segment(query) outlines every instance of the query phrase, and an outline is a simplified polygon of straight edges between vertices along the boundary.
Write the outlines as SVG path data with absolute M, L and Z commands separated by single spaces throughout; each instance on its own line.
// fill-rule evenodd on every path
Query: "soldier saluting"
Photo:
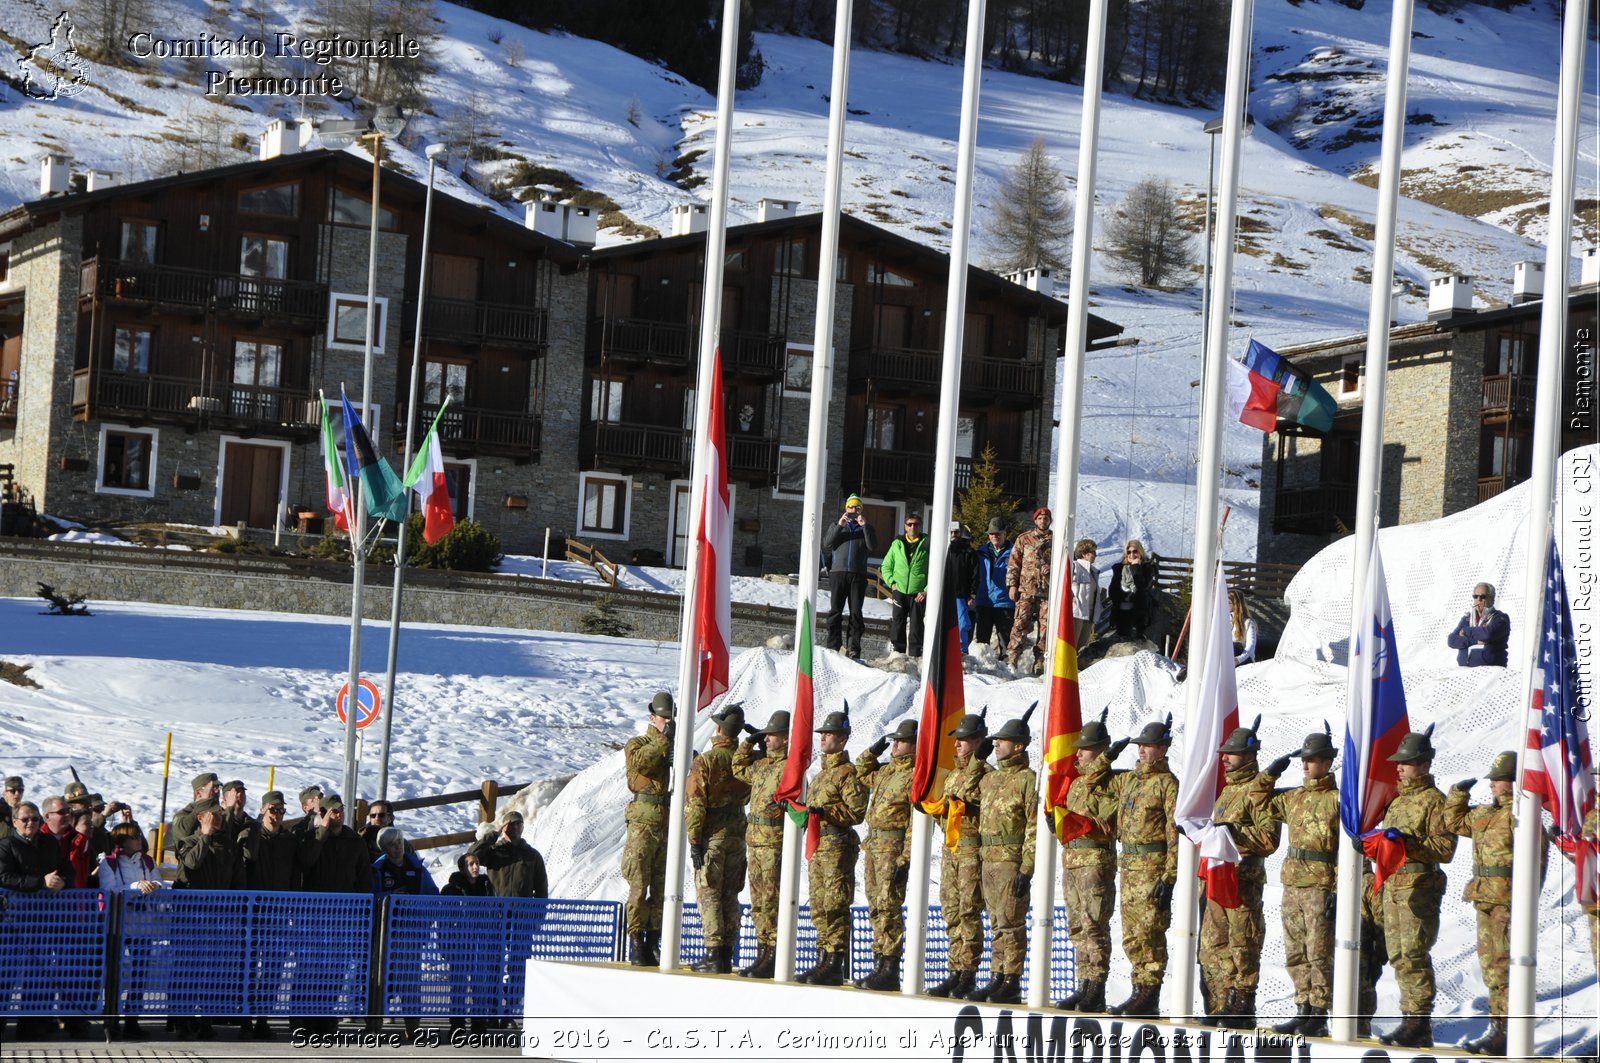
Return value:
M 1030 767 L 1027 747 L 1032 737 L 1026 723 L 1032 707 L 1021 718 L 1008 721 L 993 734 L 997 768 L 982 779 L 979 791 L 983 898 L 991 926 L 991 981 L 969 994 L 968 999 L 1000 1003 L 1021 1003 L 1020 981 L 1025 955 L 1025 917 L 1028 909 L 1037 825 L 1037 775 Z
M 806 791 L 809 813 L 820 821 L 820 839 L 810 861 L 808 882 L 811 919 L 817 932 L 818 962 L 796 978 L 796 982 L 841 986 L 848 967 L 851 929 L 850 906 L 855 894 L 855 872 L 861 839 L 854 828 L 864 819 L 868 796 L 845 750 L 850 731 L 847 702 L 843 711 L 830 712 L 819 727 L 820 771 Z
M 861 783 L 873 792 L 866 820 L 868 834 L 865 846 L 865 885 L 873 934 L 874 972 L 856 982 L 857 988 L 897 991 L 901 986 L 900 966 L 904 947 L 905 925 L 903 909 L 909 872 L 910 848 L 910 793 L 916 748 L 917 721 L 904 718 L 892 734 L 883 737 L 855 760 L 855 768 Z M 886 751 L 890 757 L 886 763 L 878 760 Z
M 1336 754 L 1330 732 L 1309 733 L 1297 753 L 1278 758 L 1256 777 L 1248 795 L 1257 824 L 1264 828 L 1288 825 L 1288 849 L 1279 873 L 1282 890 L 1281 913 L 1286 967 L 1295 988 L 1296 1016 L 1273 1027 L 1275 1033 L 1328 1036 L 1327 1018 L 1331 1003 L 1332 963 L 1339 828 L 1338 790 L 1331 768 Z M 1296 755 L 1302 762 L 1304 781 L 1300 787 L 1275 791 L 1274 785 Z
M 1079 774 L 1072 781 L 1067 792 L 1064 812 L 1081 832 L 1064 844 L 1062 854 L 1064 900 L 1069 934 L 1076 954 L 1077 989 L 1054 1005 L 1065 1010 L 1100 1012 L 1105 1010 L 1105 987 L 1111 948 L 1109 924 L 1116 900 L 1116 865 L 1115 836 L 1118 799 L 1110 784 L 1114 774 L 1111 764 L 1131 740 L 1126 737 L 1111 743 L 1102 714 L 1101 719 L 1088 722 L 1081 730 L 1074 755 Z
M 664 899 L 667 818 L 673 750 L 670 731 L 676 710 L 670 693 L 660 690 L 650 703 L 648 724 L 643 734 L 630 739 L 624 747 L 626 784 L 634 796 L 625 809 L 626 839 L 621 861 L 622 874 L 629 887 L 625 911 L 633 966 L 655 966 L 660 964 L 659 945 Z
M 1122 900 L 1123 946 L 1132 970 L 1133 989 L 1128 999 L 1108 1009 L 1110 1014 L 1141 1018 L 1157 1017 L 1160 989 L 1167 965 L 1166 935 L 1171 919 L 1172 895 L 1176 884 L 1178 835 L 1174 814 L 1179 782 L 1168 766 L 1167 754 L 1171 743 L 1171 715 L 1163 722 L 1151 721 L 1134 740 L 1139 749 L 1137 769 L 1113 777 L 1112 788 L 1119 800 L 1117 830 L 1121 848 L 1119 889 Z
M 692 969 L 698 972 L 731 974 L 740 918 L 738 896 L 743 887 L 746 870 L 746 807 L 751 787 L 733 773 L 732 760 L 736 739 L 744 724 L 743 706 L 735 703 L 712 716 L 719 730 L 709 749 L 695 760 L 686 785 L 686 828 L 707 954 Z
M 984 941 L 979 822 L 981 781 L 994 769 L 987 761 L 984 747 L 988 745 L 985 713 L 964 715 L 948 736 L 955 739 L 954 766 L 945 775 L 941 796 L 937 802 L 924 802 L 924 811 L 940 819 L 944 844 L 941 849 L 940 904 L 948 935 L 948 977 L 927 991 L 934 996 L 963 998 L 976 991 L 976 974 L 981 958 Z
M 789 710 L 775 711 L 764 728 L 748 735 L 731 758 L 731 770 L 736 778 L 750 785 L 746 833 L 746 851 L 752 915 L 758 946 L 756 961 L 737 972 L 744 977 L 770 978 L 774 975 L 777 919 L 784 826 L 783 810 L 772 801 L 785 769 L 790 718 Z

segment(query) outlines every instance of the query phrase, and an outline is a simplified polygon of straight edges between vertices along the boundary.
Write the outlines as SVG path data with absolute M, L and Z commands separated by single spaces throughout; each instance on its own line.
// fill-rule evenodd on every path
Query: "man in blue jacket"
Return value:
M 864 625 L 862 606 L 867 583 L 867 561 L 877 548 L 875 532 L 862 515 L 860 498 L 853 494 L 846 501 L 844 511 L 834 525 L 828 527 L 823 539 L 823 547 L 830 557 L 830 610 L 827 616 L 827 647 L 837 652 L 844 643 L 841 634 L 844 609 L 848 601 L 851 616 L 846 657 L 859 660 Z
M 1015 604 L 1010 597 L 1006 585 L 1007 564 L 1013 545 L 1008 541 L 1005 521 L 998 516 L 989 521 L 986 540 L 977 550 L 977 567 L 971 593 L 976 612 L 975 641 L 988 646 L 993 632 L 998 630 L 1001 655 L 1009 645 L 1015 612 Z
M 1458 666 L 1507 666 L 1510 622 L 1507 614 L 1494 608 L 1495 590 L 1491 584 L 1477 583 L 1472 594 L 1472 606 L 1448 637 L 1448 645 L 1457 651 Z

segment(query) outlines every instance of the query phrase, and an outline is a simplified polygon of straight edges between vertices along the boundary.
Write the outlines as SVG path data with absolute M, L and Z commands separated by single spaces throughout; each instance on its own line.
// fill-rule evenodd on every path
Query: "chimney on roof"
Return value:
M 1429 284 L 1428 316 L 1430 320 L 1438 320 L 1473 312 L 1472 297 L 1472 276 L 1463 274 L 1453 274 L 1431 278 Z
M 796 201 L 789 201 L 762 197 L 758 202 L 757 207 L 758 222 L 763 223 L 775 220 L 795 217 L 797 206 Z
M 567 199 L 560 204 L 565 213 L 564 232 L 564 239 L 576 245 L 592 247 L 596 241 L 597 220 L 594 207 L 577 205 Z
M 106 171 L 90 170 L 87 174 L 86 183 L 86 190 L 90 192 L 113 186 L 116 182 L 117 173 Z
M 263 161 L 298 152 L 302 143 L 301 137 L 302 129 L 299 123 L 292 125 L 280 119 L 270 121 L 259 137 L 259 159 Z
M 67 193 L 70 179 L 70 159 L 64 154 L 53 154 L 42 155 L 41 162 L 40 197 Z
M 706 232 L 708 223 L 707 206 L 699 203 L 675 205 L 672 209 L 672 217 L 671 236 L 678 236 Z
M 1053 295 L 1053 271 L 1048 267 L 1037 266 L 1019 270 L 1005 274 L 1005 278 L 1013 283 L 1044 295 Z
M 556 201 L 551 195 L 542 195 L 525 203 L 525 226 L 539 234 L 585 246 L 593 246 L 596 239 L 596 216 L 592 207 L 575 205 L 571 200 Z
M 1542 262 L 1531 260 L 1526 260 L 1515 263 L 1514 269 L 1512 296 L 1512 305 L 1518 305 L 1542 299 L 1544 282 L 1544 266 Z
M 1591 247 L 1584 250 L 1581 259 L 1581 266 L 1580 283 L 1585 286 L 1594 285 L 1600 285 L 1600 250 Z

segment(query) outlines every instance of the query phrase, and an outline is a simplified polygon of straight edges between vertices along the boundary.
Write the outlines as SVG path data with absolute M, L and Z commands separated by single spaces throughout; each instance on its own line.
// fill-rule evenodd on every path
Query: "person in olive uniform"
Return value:
M 1280 870 L 1282 893 L 1280 912 L 1287 970 L 1295 989 L 1296 1016 L 1273 1027 L 1275 1033 L 1327 1036 L 1331 994 L 1337 875 L 1337 854 L 1340 828 L 1338 788 L 1331 769 L 1336 754 L 1330 732 L 1309 733 L 1297 753 L 1274 760 L 1255 780 L 1249 794 L 1253 815 L 1262 828 L 1288 827 L 1288 850 Z M 1278 790 L 1273 786 L 1290 764 L 1291 755 L 1301 758 L 1305 782 L 1298 788 Z
M 1114 776 L 1111 786 L 1118 799 L 1119 885 L 1123 931 L 1123 948 L 1132 969 L 1132 992 L 1126 1000 L 1107 1009 L 1110 1014 L 1142 1018 L 1157 1017 L 1160 991 L 1168 960 L 1166 937 L 1172 914 L 1172 896 L 1176 884 L 1178 836 L 1174 812 L 1179 783 L 1168 764 L 1167 755 L 1171 740 L 1171 714 L 1162 722 L 1151 721 L 1134 740 L 1139 749 L 1137 769 Z
M 303 836 L 298 849 L 297 862 L 303 871 L 303 891 L 308 892 L 349 893 L 371 893 L 371 866 L 366 845 L 356 831 L 345 825 L 345 807 L 339 794 L 327 794 L 320 799 L 317 830 Z
M 299 840 L 285 825 L 285 797 L 280 791 L 272 790 L 263 795 L 260 807 L 260 816 L 239 832 L 236 839 L 241 851 L 247 888 L 258 891 L 288 891 L 296 888 L 299 880 L 296 856 Z
M 967 994 L 969 1000 L 1016 1004 L 1021 1002 L 1020 979 L 1026 952 L 1025 920 L 1028 909 L 1038 818 L 1037 773 L 1030 767 L 1027 747 L 1032 737 L 1026 722 L 1032 707 L 1023 717 L 1005 722 L 993 735 L 996 769 L 984 777 L 979 790 L 983 898 L 991 929 L 991 981 Z
M 526 898 L 548 898 L 548 879 L 543 855 L 524 839 L 525 821 L 522 812 L 511 809 L 500 815 L 498 826 L 483 832 L 467 852 L 475 858 L 489 880 L 496 896 Z
M 820 770 L 807 789 L 809 814 L 820 821 L 820 841 L 810 860 L 808 881 L 811 920 L 817 931 L 818 963 L 797 977 L 798 982 L 822 985 L 842 985 L 849 967 L 851 927 L 850 906 L 855 894 L 855 874 L 861 841 L 855 827 L 864 820 L 868 795 L 845 751 L 850 731 L 847 702 L 844 710 L 829 713 L 819 728 Z
M 732 763 L 737 738 L 744 724 L 744 708 L 736 703 L 711 716 L 719 730 L 709 749 L 693 761 L 686 789 L 686 831 L 704 934 L 706 956 L 691 968 L 699 972 L 727 974 L 733 970 L 740 918 L 739 894 L 743 888 L 747 864 L 745 807 L 750 795 L 750 786 L 734 774 Z
M 1479 1038 L 1461 1046 L 1475 1054 L 1504 1055 L 1507 1048 L 1507 1010 L 1510 908 L 1514 834 L 1515 830 L 1513 788 L 1517 770 L 1517 754 L 1509 751 L 1496 755 L 1489 773 L 1492 801 L 1488 806 L 1470 806 L 1470 792 L 1477 779 L 1470 778 L 1455 782 L 1446 798 L 1444 818 L 1448 830 L 1473 841 L 1473 876 L 1465 888 L 1464 899 L 1474 905 L 1477 915 L 1477 948 L 1483 980 L 1488 991 L 1489 1029 Z M 1548 851 L 1541 831 L 1540 868 L 1542 883 Z
M 874 971 L 855 983 L 859 988 L 897 992 L 901 985 L 900 968 L 905 938 L 904 904 L 909 872 L 910 848 L 910 794 L 916 748 L 917 720 L 904 718 L 892 734 L 884 736 L 856 759 L 855 766 L 860 782 L 873 792 L 866 819 L 868 834 L 865 849 L 865 887 L 873 933 Z M 885 751 L 889 754 L 888 762 L 879 762 Z
M 753 964 L 737 972 L 744 977 L 769 978 L 774 975 L 778 907 L 784 828 L 784 811 L 772 801 L 786 766 L 790 715 L 788 710 L 775 711 L 763 729 L 751 731 L 730 760 L 734 776 L 750 786 L 746 832 L 746 853 L 752 918 L 756 932 L 758 951 Z
M 621 859 L 621 872 L 629 887 L 625 910 L 632 965 L 653 967 L 660 964 L 659 945 L 665 884 L 667 817 L 671 790 L 672 734 L 675 706 L 669 692 L 659 691 L 650 702 L 648 723 L 644 733 L 629 740 L 624 747 L 626 783 L 633 796 L 625 811 L 626 840 Z
M 242 888 L 244 884 L 242 863 L 234 840 L 226 836 L 223 828 L 227 815 L 215 797 L 194 801 L 189 808 L 195 818 L 195 830 L 180 843 L 177 849 L 178 874 L 174 886 L 181 889 L 224 890 Z
M 198 825 L 196 806 L 203 802 L 218 799 L 220 792 L 220 782 L 215 772 L 206 772 L 195 777 L 192 781 L 193 800 L 174 814 L 167 843 L 174 853 L 184 840 L 194 833 Z
M 1239 905 L 1229 909 L 1208 898 L 1205 904 L 1200 929 L 1199 960 L 1209 1021 L 1243 1029 L 1254 1028 L 1260 954 L 1265 932 L 1263 898 L 1265 882 L 1264 858 L 1277 850 L 1280 831 L 1276 822 L 1258 822 L 1247 798 L 1257 776 L 1259 715 L 1251 726 L 1236 728 L 1218 749 L 1223 761 L 1224 785 L 1214 804 L 1213 823 L 1229 828 L 1241 857 L 1237 870 Z
M 1056 811 L 1074 835 L 1062 846 L 1063 888 L 1068 930 L 1075 952 L 1076 989 L 1054 1005 L 1060 1009 L 1102 1013 L 1105 1008 L 1105 989 L 1111 949 L 1110 920 L 1116 902 L 1116 863 L 1115 840 L 1117 799 L 1112 787 L 1113 771 L 1110 765 L 1131 741 L 1128 737 L 1111 742 L 1103 716 L 1082 726 L 1074 753 L 1078 773 L 1068 787 L 1065 805 Z
M 947 927 L 949 972 L 945 979 L 927 991 L 934 996 L 963 998 L 976 989 L 976 975 L 982 956 L 984 940 L 979 821 L 979 794 L 983 778 L 993 770 L 986 757 L 992 746 L 988 738 L 984 714 L 966 714 L 948 735 L 956 740 L 954 764 L 944 777 L 942 793 L 937 802 L 924 802 L 924 810 L 941 820 L 943 844 L 941 851 L 940 894 L 941 914 Z
M 1438 935 L 1440 907 L 1448 880 L 1439 866 L 1453 859 L 1458 837 L 1447 826 L 1444 810 L 1445 799 L 1430 774 L 1433 755 L 1430 726 L 1427 732 L 1407 734 L 1389 760 L 1398 765 L 1399 789 L 1387 809 L 1381 826 L 1398 831 L 1405 847 L 1406 862 L 1386 878 L 1380 892 L 1388 958 L 1399 988 L 1402 1023 L 1393 1031 L 1379 1038 L 1382 1043 L 1412 1048 L 1433 1047 L 1431 1017 L 1435 1000 L 1435 983 L 1431 952 Z

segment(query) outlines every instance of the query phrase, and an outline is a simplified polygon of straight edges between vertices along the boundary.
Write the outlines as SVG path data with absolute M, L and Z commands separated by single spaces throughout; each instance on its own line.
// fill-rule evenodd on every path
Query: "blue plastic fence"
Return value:
M 109 913 L 104 894 L 97 890 L 70 890 L 57 893 L 19 894 L 0 891 L 0 1014 L 83 1016 L 101 1011 L 105 993 Z

